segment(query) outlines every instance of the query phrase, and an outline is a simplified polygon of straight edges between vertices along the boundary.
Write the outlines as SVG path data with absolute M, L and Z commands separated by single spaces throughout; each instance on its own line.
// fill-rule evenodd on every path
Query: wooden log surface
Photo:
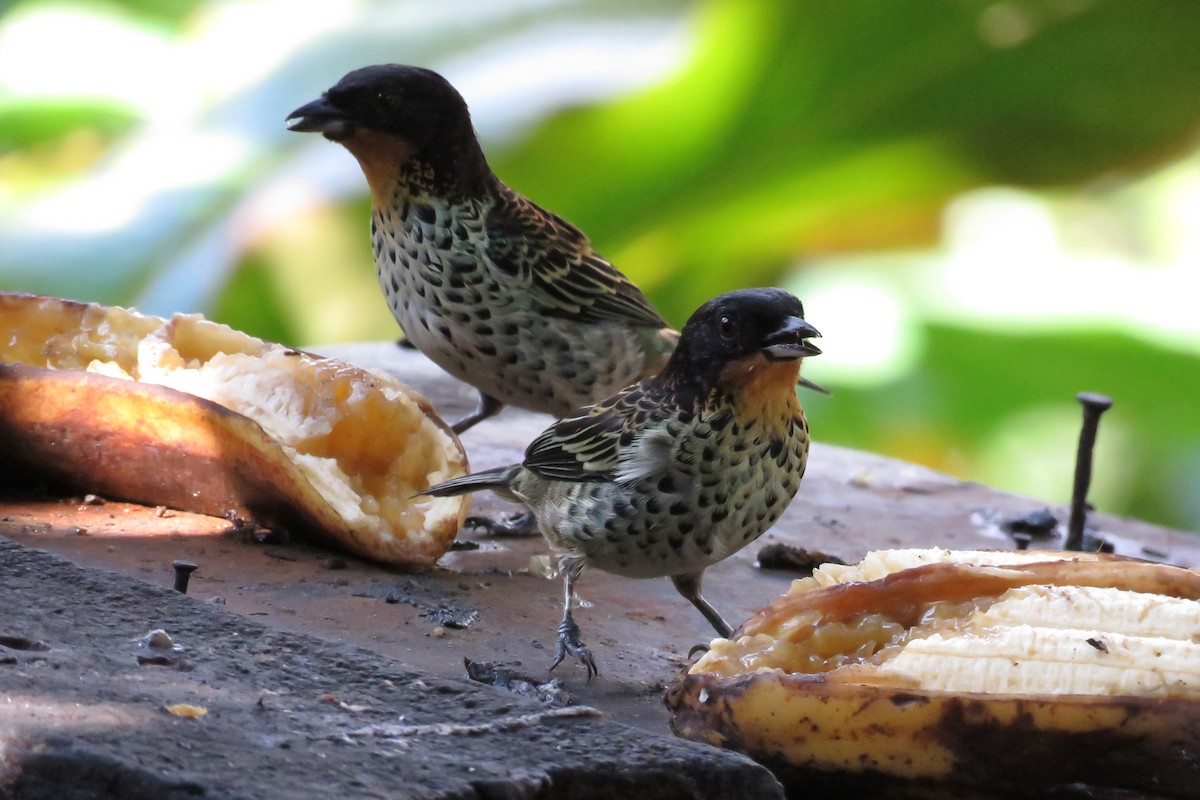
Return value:
M 688 663 L 688 650 L 713 636 L 708 624 L 664 579 L 630 580 L 591 570 L 579 581 L 577 621 L 600 666 L 600 677 L 588 683 L 580 665 L 568 661 L 548 676 L 561 609 L 561 582 L 551 575 L 547 548 L 541 537 L 495 538 L 465 530 L 459 537 L 469 548 L 448 553 L 434 570 L 404 573 L 305 543 L 261 541 L 253 532 L 233 531 L 224 520 L 113 503 L 86 506 L 76 500 L 33 503 L 8 499 L 0 510 L 0 535 L 60 554 L 83 566 L 101 567 L 169 587 L 173 559 L 198 564 L 189 593 L 274 628 L 362 647 L 438 676 L 461 677 L 465 660 L 501 662 L 541 682 L 553 676 L 576 701 L 592 705 L 617 720 L 659 733 L 668 732 L 661 688 Z M 898 547 L 1009 548 L 1014 542 L 995 520 L 1046 508 L 1060 520 L 1055 538 L 1033 542 L 1033 547 L 1058 547 L 1065 528 L 1068 498 L 1032 499 L 1007 494 L 898 461 L 821 443 L 819 418 L 811 420 L 816 440 L 799 494 L 777 525 L 757 542 L 707 572 L 704 594 L 735 625 L 786 590 L 795 572 L 759 568 L 756 558 L 765 545 L 782 545 L 818 551 L 851 562 L 871 549 Z M 325 348 L 329 354 L 394 373 L 430 397 L 446 419 L 458 419 L 474 407 L 476 395 L 413 352 L 386 342 Z M 1200 540 L 1186 533 L 1099 513 L 1089 521 L 1121 553 L 1190 566 L 1200 565 Z M 550 422 L 550 418 L 509 408 L 462 436 L 474 469 L 518 461 L 526 445 Z M 476 497 L 472 512 L 494 516 L 519 510 L 489 495 Z

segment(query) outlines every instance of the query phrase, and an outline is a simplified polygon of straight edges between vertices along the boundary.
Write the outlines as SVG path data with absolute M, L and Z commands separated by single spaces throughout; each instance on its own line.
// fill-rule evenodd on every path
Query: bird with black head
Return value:
M 783 289 L 754 289 L 726 293 L 701 306 L 684 325 L 679 344 L 662 371 L 554 423 L 531 443 L 522 462 L 454 479 L 427 489 L 425 495 L 450 496 L 487 489 L 528 506 L 556 555 L 564 578 L 564 606 L 553 669 L 569 654 L 584 663 L 590 677 L 598 671 L 592 654 L 583 643 L 573 615 L 574 586 L 586 566 L 633 578 L 670 577 L 676 589 L 703 614 L 719 635 L 728 636 L 733 629 L 700 592 L 704 571 L 756 539 L 778 519 L 797 491 L 806 466 L 810 432 L 795 390 L 803 358 L 822 352 L 808 340 L 821 335 L 805 318 L 801 301 Z
M 452 85 L 435 72 L 414 66 L 382 65 L 352 71 L 321 97 L 289 114 L 290 130 L 319 132 L 342 145 L 357 159 L 367 179 L 373 202 L 371 233 L 378 280 L 394 316 L 414 346 L 450 374 L 476 388 L 481 395 L 478 411 L 453 425 L 460 433 L 509 404 L 558 417 L 660 370 L 678 338 L 637 287 L 596 252 L 579 229 L 516 193 L 493 174 L 475 135 L 465 101 Z
M 661 370 L 678 339 L 639 288 L 596 252 L 585 235 L 567 221 L 531 202 L 501 181 L 490 168 L 474 130 L 466 102 L 457 90 L 438 73 L 412 65 L 377 65 L 350 72 L 319 98 L 295 110 L 287 118 L 292 131 L 317 132 L 346 148 L 359 162 L 372 195 L 371 237 L 378 280 L 392 312 L 410 343 L 451 375 L 475 387 L 480 395 L 478 410 L 453 425 L 459 434 L 508 404 L 561 417 Z

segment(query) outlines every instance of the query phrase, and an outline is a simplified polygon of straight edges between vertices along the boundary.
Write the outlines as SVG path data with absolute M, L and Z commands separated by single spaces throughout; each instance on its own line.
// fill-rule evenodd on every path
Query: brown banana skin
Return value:
M 669 687 L 665 697 L 675 735 L 744 752 L 770 768 L 795 796 L 898 798 L 1124 798 L 1195 798 L 1200 781 L 1200 709 L 1195 702 L 1140 698 L 1020 698 L 991 695 L 939 695 L 897 689 L 823 683 L 818 676 L 745 676 L 716 682 L 711 675 L 681 676 Z M 832 769 L 797 757 L 831 720 L 843 715 L 873 715 L 877 710 L 896 720 L 892 727 L 877 727 L 872 733 L 880 737 L 912 737 L 915 731 L 904 728 L 905 708 L 921 719 L 921 729 L 911 746 L 947 748 L 953 755 L 946 771 L 938 776 L 904 778 L 893 773 L 894 761 L 883 753 L 876 762 L 869 739 L 862 749 L 869 753 L 851 769 Z M 756 720 L 746 718 L 747 706 L 767 703 L 787 715 L 796 714 L 791 734 L 784 743 L 755 734 Z M 1041 726 L 1048 719 L 1099 714 L 1116 722 L 1094 731 L 1051 730 Z M 798 703 L 812 710 L 811 715 L 792 710 Z
M 0 471 L 0 479 L 7 484 L 47 482 L 113 499 L 202 513 L 325 538 L 329 530 L 343 525 L 334 510 L 314 491 L 257 423 L 216 403 L 166 387 L 78 372 L 66 372 L 22 365 L 0 364 Z

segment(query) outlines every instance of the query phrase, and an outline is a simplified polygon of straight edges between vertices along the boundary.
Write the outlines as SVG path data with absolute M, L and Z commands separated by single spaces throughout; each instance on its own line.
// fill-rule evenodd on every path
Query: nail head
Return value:
M 1098 409 L 1103 411 L 1109 409 L 1113 405 L 1113 401 L 1109 396 L 1091 392 L 1079 392 L 1076 396 L 1077 400 L 1086 407 Z

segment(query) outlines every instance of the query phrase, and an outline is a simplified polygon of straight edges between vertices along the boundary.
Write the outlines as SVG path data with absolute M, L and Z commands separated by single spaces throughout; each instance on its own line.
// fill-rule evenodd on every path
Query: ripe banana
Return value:
M 936 549 L 874 552 L 857 565 L 824 565 L 711 649 L 669 688 L 666 699 L 677 735 L 745 751 L 806 791 L 872 792 L 898 796 L 1040 797 L 1069 787 L 1140 792 L 1163 797 L 1196 797 L 1200 777 L 1200 572 L 1097 554 L 1030 552 L 954 552 Z
M 31 295 L 0 292 L 0 478 L 10 483 L 31 478 L 61 481 L 76 489 L 113 498 L 247 520 L 322 538 L 361 556 L 397 564 L 433 564 L 451 545 L 468 507 L 458 498 L 414 497 L 430 484 L 466 473 L 467 459 L 458 440 L 423 397 L 390 376 L 269 343 L 191 314 L 165 320 L 124 309 Z

